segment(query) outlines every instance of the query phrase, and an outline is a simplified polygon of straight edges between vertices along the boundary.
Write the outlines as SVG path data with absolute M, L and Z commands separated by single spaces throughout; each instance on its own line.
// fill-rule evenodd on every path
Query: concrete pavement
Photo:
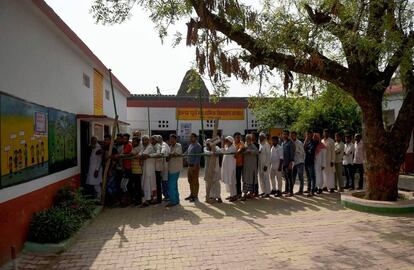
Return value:
M 79 236 L 77 241 L 68 251 L 58 255 L 47 255 L 25 254 L 19 257 L 20 269 L 281 269 L 414 269 L 414 215 L 375 215 L 345 209 L 338 202 L 339 194 L 324 194 L 313 198 L 298 196 L 291 198 L 256 199 L 243 202 L 216 204 L 211 205 L 203 202 L 191 203 L 182 201 L 182 205 L 169 209 L 159 205 L 143 209 L 135 207 L 106 209 Z M 189 193 L 187 180 L 180 178 L 180 194 L 182 198 Z M 204 194 L 204 181 L 201 181 L 200 194 Z M 223 190 L 223 199 L 227 195 Z

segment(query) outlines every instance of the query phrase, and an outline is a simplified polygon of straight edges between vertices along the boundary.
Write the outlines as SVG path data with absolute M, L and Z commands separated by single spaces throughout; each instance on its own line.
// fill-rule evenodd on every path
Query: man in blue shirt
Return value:
M 199 188 L 199 175 L 201 155 L 200 155 L 203 151 L 201 146 L 198 142 L 196 133 L 192 133 L 190 139 L 191 144 L 189 146 L 186 152 L 189 155 L 187 159 L 188 165 L 188 180 L 190 187 L 191 194 L 185 199 L 191 202 L 195 202 L 198 198 Z

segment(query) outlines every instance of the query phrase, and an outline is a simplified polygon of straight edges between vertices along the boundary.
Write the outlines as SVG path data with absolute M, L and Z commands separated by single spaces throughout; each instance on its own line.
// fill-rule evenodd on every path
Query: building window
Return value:
M 258 128 L 258 121 L 256 120 L 251 120 L 251 127 L 254 128 Z
M 90 78 L 87 74 L 83 73 L 83 85 L 88 88 L 90 88 Z
M 105 90 L 105 96 L 106 100 L 108 100 L 109 102 L 110 98 L 110 91 L 109 90 Z
M 167 120 L 159 120 L 158 123 L 158 127 L 161 128 L 169 128 L 169 121 Z
M 207 120 L 206 122 L 207 128 L 214 128 L 215 120 Z

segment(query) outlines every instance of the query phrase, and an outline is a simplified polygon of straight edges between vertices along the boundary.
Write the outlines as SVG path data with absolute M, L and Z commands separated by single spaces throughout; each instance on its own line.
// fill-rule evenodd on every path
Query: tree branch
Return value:
M 411 31 L 407 37 L 405 37 L 399 48 L 394 53 L 390 59 L 387 66 L 386 67 L 382 73 L 383 76 L 388 80 L 390 80 L 400 64 L 403 57 L 407 50 L 414 47 L 414 31 Z
M 277 68 L 314 76 L 332 83 L 346 90 L 350 91 L 348 85 L 350 79 L 342 76 L 348 76 L 348 69 L 324 56 L 319 52 L 309 46 L 305 46 L 304 53 L 312 52 L 309 59 L 299 59 L 294 56 L 276 52 L 246 33 L 243 29 L 236 29 L 225 19 L 214 14 L 206 8 L 206 4 L 204 0 L 190 0 L 200 20 L 199 27 L 215 31 L 219 31 L 251 54 L 243 58 L 250 63 L 252 67 L 259 65 L 266 65 L 272 68 Z

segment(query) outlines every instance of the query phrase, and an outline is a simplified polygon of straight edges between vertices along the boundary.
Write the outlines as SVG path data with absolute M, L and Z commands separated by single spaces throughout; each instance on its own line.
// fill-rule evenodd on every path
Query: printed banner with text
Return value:
M 216 119 L 225 120 L 245 120 L 245 114 L 244 109 L 219 108 L 218 108 L 203 108 L 203 120 L 212 120 Z M 178 120 L 200 120 L 200 109 L 196 108 L 177 108 L 176 116 Z

